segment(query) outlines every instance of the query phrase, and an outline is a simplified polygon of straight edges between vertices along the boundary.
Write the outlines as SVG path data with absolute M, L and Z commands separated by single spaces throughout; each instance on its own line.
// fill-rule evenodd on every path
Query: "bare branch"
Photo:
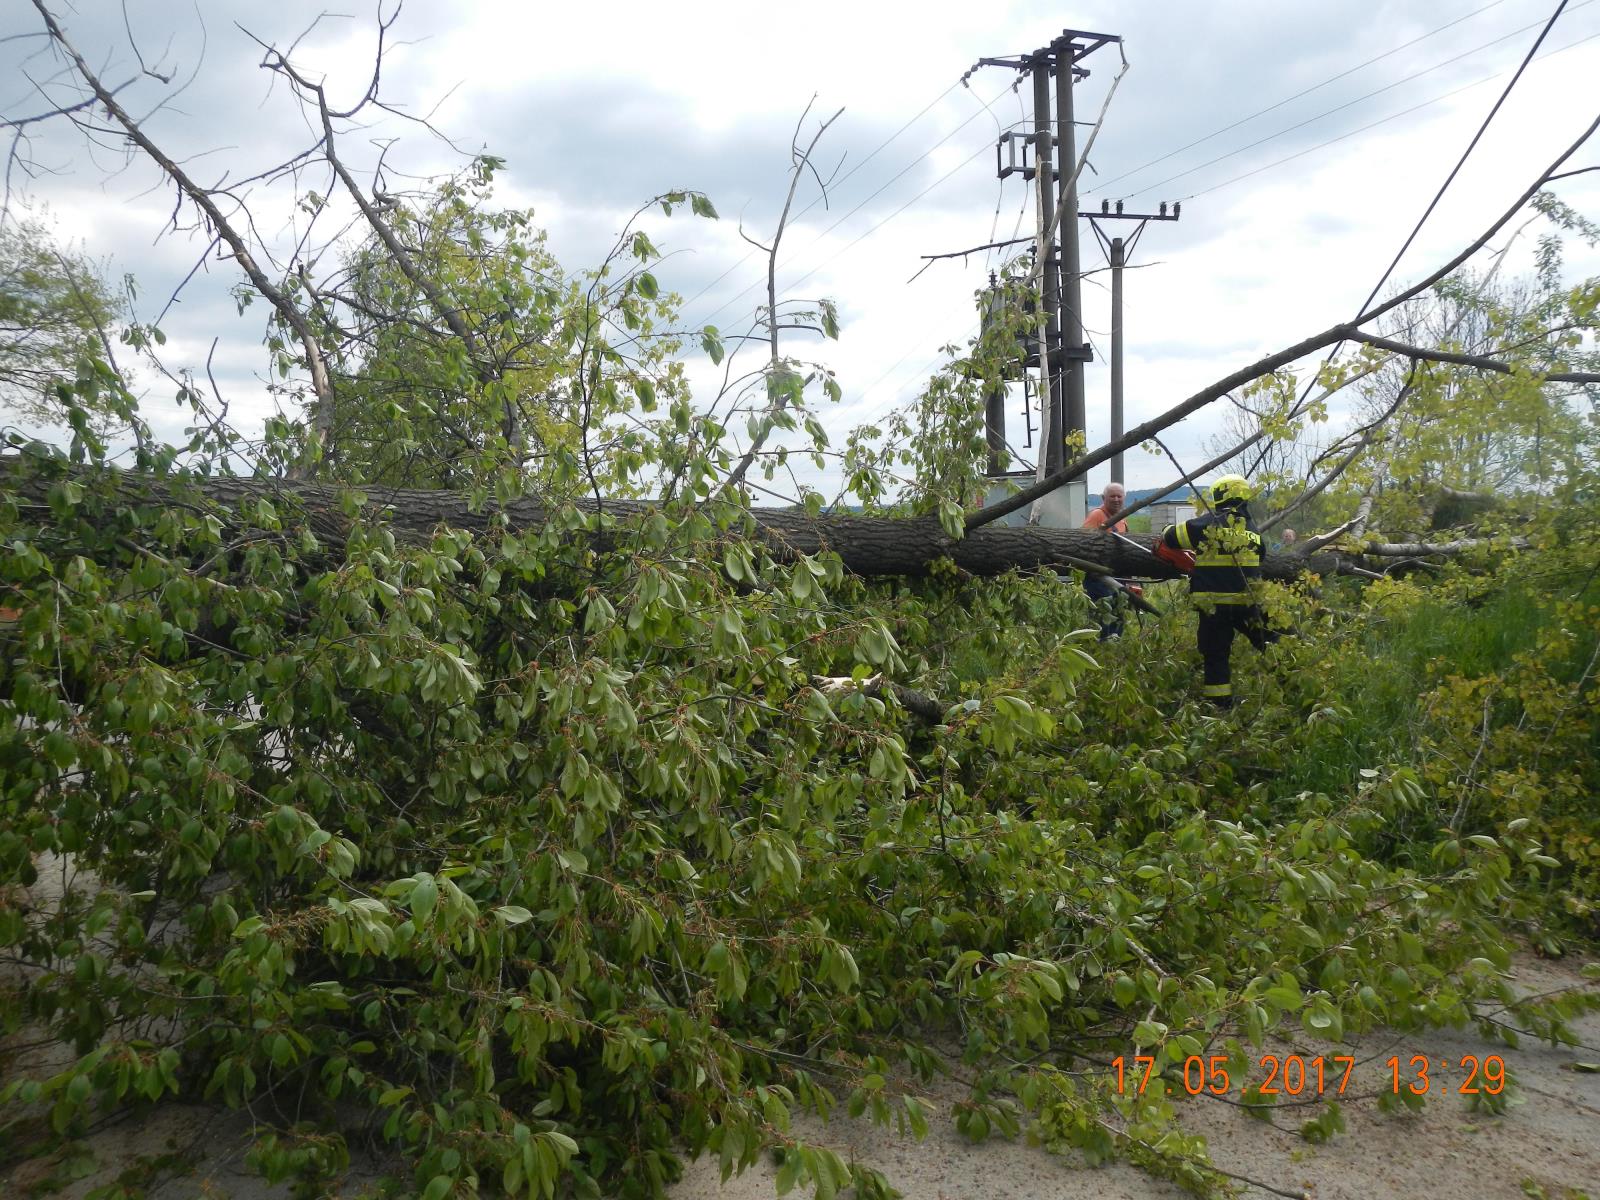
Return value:
M 751 444 L 724 483 L 724 493 L 738 487 L 770 432 L 775 417 L 786 404 L 786 395 L 777 382 L 781 364 L 777 310 L 776 278 L 777 256 L 800 179 L 820 139 L 844 111 L 843 107 L 821 123 L 803 153 L 798 148 L 799 123 L 791 145 L 792 155 L 796 156 L 791 172 L 790 184 L 768 256 L 767 284 L 768 300 L 767 308 L 770 346 L 769 385 L 772 389 L 767 417 L 753 438 Z M 805 112 L 811 109 L 809 101 Z
M 1348 471 L 1374 439 L 1377 428 L 1394 415 L 1409 397 L 1414 389 L 1416 366 L 1414 361 L 1395 399 L 1386 410 L 1359 431 L 1360 435 L 1343 460 L 1314 485 L 1308 487 L 1290 503 L 1263 523 L 1260 528 L 1263 533 L 1281 523 L 1305 504 L 1319 495 Z M 1327 456 L 1323 454 L 1312 465 L 1311 470 L 1315 470 Z
M 42 0 L 32 0 L 53 40 L 66 54 L 109 115 L 123 128 L 129 140 L 145 152 L 177 185 L 183 195 L 205 214 L 216 236 L 226 243 L 253 286 L 264 296 L 299 339 L 306 354 L 317 402 L 316 424 L 320 434 L 331 425 L 333 393 L 330 377 L 320 348 L 307 320 L 288 294 L 276 286 L 261 269 L 244 240 L 225 217 L 209 192 L 195 183 L 183 169 L 150 140 L 137 123 L 125 111 L 76 50 Z

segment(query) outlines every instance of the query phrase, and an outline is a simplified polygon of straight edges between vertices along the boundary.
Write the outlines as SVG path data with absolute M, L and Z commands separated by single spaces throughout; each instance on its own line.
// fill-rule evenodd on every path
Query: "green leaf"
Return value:
M 702 347 L 714 365 L 720 365 L 724 356 L 724 349 L 722 340 L 719 332 L 715 326 L 707 325 L 702 332 L 701 343 Z
M 1133 1042 L 1140 1047 L 1152 1046 L 1161 1042 L 1168 1032 L 1168 1026 L 1163 1023 L 1151 1020 L 1145 1020 L 1138 1023 L 1133 1032 Z
M 1137 985 L 1134 979 L 1125 974 L 1119 975 L 1114 985 L 1114 997 L 1119 1006 L 1126 1007 L 1132 1004 L 1137 996 Z
M 420 923 L 424 923 L 434 910 L 438 894 L 438 886 L 432 875 L 421 875 L 410 892 L 409 904 L 413 917 Z

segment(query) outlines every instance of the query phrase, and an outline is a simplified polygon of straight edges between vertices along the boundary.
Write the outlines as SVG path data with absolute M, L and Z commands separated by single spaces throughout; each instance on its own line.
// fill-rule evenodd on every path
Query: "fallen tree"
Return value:
M 1174 578 L 1178 573 L 1141 546 L 1153 546 L 1154 538 L 1119 539 L 1101 531 L 988 525 L 954 538 L 935 519 L 824 515 L 774 508 L 739 508 L 730 504 L 725 509 L 731 518 L 746 517 L 750 529 L 780 562 L 826 552 L 837 554 L 846 570 L 861 577 L 924 577 L 945 559 L 967 574 L 989 578 L 1013 570 L 1063 569 L 1074 565 L 1099 566 L 1121 576 Z M 545 526 L 559 506 L 532 497 L 484 508 L 475 507 L 464 494 L 429 490 L 346 488 L 297 480 L 232 477 L 159 477 L 117 471 L 106 477 L 119 496 L 130 504 L 214 505 L 225 524 L 237 527 L 261 501 L 295 510 L 319 540 L 341 542 L 352 525 L 349 501 L 355 496 L 365 517 L 382 519 L 403 541 L 422 542 L 443 526 L 482 534 L 499 525 L 516 532 Z M 53 472 L 31 473 L 15 455 L 0 461 L 0 484 L 41 505 L 48 504 Z M 1336 573 L 1342 568 L 1337 555 L 1304 556 L 1268 554 L 1262 563 L 1265 578 L 1287 581 L 1309 572 Z M 565 502 L 580 513 L 626 520 L 657 510 L 647 502 L 578 498 Z M 590 519 L 588 533 L 604 539 L 606 522 Z

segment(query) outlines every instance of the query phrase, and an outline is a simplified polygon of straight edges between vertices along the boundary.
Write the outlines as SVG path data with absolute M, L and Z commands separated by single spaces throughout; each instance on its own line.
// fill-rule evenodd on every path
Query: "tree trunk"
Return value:
M 845 516 L 810 517 L 790 509 L 748 508 L 755 530 L 778 560 L 830 550 L 838 554 L 847 570 L 862 576 L 924 576 L 941 557 L 951 559 L 960 570 L 976 576 L 995 576 L 1013 569 L 1063 569 L 1075 559 L 1101 565 L 1117 575 L 1172 579 L 1177 573 L 1140 546 L 1153 546 L 1153 537 L 1129 538 L 1127 542 L 1102 531 L 1049 529 L 1037 526 L 983 526 L 955 540 L 934 519 Z M 287 518 L 286 505 L 300 508 L 309 527 L 324 542 L 342 542 L 350 524 L 339 499 L 346 489 L 298 480 L 225 477 L 177 481 L 127 473 L 118 476 L 118 488 L 132 502 L 163 504 L 209 500 L 228 508 L 267 499 Z M 449 491 L 363 488 L 367 515 L 382 517 L 402 540 L 421 541 L 442 524 L 480 534 L 500 512 L 512 528 L 534 528 L 549 519 L 549 506 L 536 499 L 521 499 L 497 508 L 474 511 L 463 496 Z M 1292 579 L 1309 570 L 1330 574 L 1340 570 L 1337 556 L 1266 555 L 1262 575 L 1277 580 Z M 0 461 L 0 484 L 40 502 L 47 501 L 48 480 L 24 471 L 15 457 Z M 641 501 L 605 501 L 604 510 L 621 518 L 657 507 Z M 592 512 L 600 506 L 591 498 L 572 502 L 581 510 Z

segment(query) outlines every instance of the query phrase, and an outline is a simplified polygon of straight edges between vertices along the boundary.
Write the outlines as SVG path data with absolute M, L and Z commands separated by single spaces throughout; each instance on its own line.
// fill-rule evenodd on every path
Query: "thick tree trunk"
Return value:
M 954 540 L 932 518 L 812 517 L 787 509 L 753 508 L 748 511 L 757 533 L 780 560 L 829 550 L 838 554 L 849 571 L 862 576 L 924 576 L 938 559 L 949 558 L 959 569 L 975 576 L 994 576 L 1013 569 L 1065 569 L 1074 559 L 1100 565 L 1121 576 L 1172 578 L 1176 573 L 1150 553 L 1101 531 L 1048 529 L 1036 526 L 984 526 Z M 296 480 L 245 478 L 212 478 L 181 483 L 128 473 L 119 478 L 119 487 L 132 502 L 183 503 L 206 499 L 230 509 L 267 499 L 285 516 L 285 504 L 301 508 L 310 527 L 323 541 L 342 542 L 349 525 L 337 487 Z M 416 541 L 430 536 L 441 524 L 478 533 L 487 529 L 495 513 L 502 513 L 512 528 L 534 528 L 549 519 L 549 506 L 536 499 L 522 499 L 495 509 L 474 511 L 461 494 L 428 490 L 364 488 L 368 515 L 380 514 L 402 539 Z M 1340 569 L 1337 556 L 1268 555 L 1262 564 L 1265 577 L 1285 581 L 1311 570 L 1331 574 Z M 45 501 L 48 481 L 28 477 L 13 458 L 0 461 L 0 486 L 13 487 L 29 498 Z M 638 501 L 606 501 L 605 511 L 624 518 L 655 507 Z M 575 500 L 580 510 L 595 511 L 595 500 Z M 1154 545 L 1151 537 L 1129 538 L 1140 546 Z

